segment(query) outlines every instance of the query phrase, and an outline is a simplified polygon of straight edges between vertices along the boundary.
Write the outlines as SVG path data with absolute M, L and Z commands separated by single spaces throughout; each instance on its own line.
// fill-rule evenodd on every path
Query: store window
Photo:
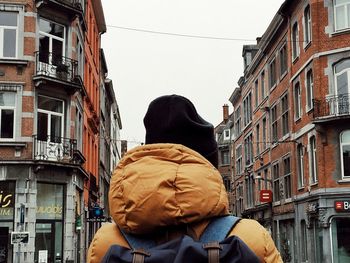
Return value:
M 36 217 L 37 219 L 35 233 L 35 259 L 38 260 L 40 254 L 45 255 L 47 262 L 63 263 L 62 255 L 63 251 L 63 229 L 64 207 L 64 186 L 60 185 L 44 183 L 37 183 L 37 198 Z
M 15 182 L 9 181 L 0 181 L 0 196 L 1 194 L 0 203 L 0 262 L 4 262 L 8 263 L 12 262 L 13 247 L 10 241 L 10 235 L 14 228 L 14 221 L 13 223 L 14 218 L 15 198 Z
M 349 226 L 350 222 L 350 218 L 348 217 L 341 217 L 337 218 L 334 218 L 331 222 L 331 231 L 332 251 L 333 263 L 339 263 L 350 262 L 350 241 L 349 237 L 350 235 L 350 230 Z

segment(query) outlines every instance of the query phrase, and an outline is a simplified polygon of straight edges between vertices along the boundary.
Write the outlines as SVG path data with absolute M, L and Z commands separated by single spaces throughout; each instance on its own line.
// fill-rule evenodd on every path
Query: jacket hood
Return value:
M 220 174 L 214 166 L 200 154 L 182 145 L 176 144 L 151 144 L 137 147 L 129 151 L 119 163 L 111 179 L 109 195 L 109 203 L 112 219 L 125 231 L 136 234 L 147 234 L 165 226 L 173 226 L 193 223 L 216 216 L 228 214 L 228 203 L 227 194 Z

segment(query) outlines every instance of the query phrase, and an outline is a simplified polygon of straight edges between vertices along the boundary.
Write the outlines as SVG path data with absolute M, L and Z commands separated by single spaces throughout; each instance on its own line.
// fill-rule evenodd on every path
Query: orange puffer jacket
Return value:
M 87 263 L 97 263 L 101 261 L 109 247 L 114 244 L 130 248 L 118 229 L 117 225 L 125 231 L 136 234 L 150 234 L 150 236 L 161 227 L 167 226 L 190 225 L 196 236 L 199 237 L 210 221 L 212 217 L 229 214 L 228 209 L 228 200 L 221 176 L 217 169 L 212 166 L 210 162 L 198 153 L 182 145 L 174 144 L 150 144 L 134 148 L 128 152 L 118 165 L 111 179 L 109 197 L 110 210 L 114 223 L 104 224 L 95 235 L 88 252 Z M 235 235 L 242 239 L 261 260 L 261 262 L 282 262 L 280 255 L 267 231 L 257 222 L 253 220 L 242 219 L 235 227 L 229 235 Z M 173 232 L 172 237 L 177 235 Z

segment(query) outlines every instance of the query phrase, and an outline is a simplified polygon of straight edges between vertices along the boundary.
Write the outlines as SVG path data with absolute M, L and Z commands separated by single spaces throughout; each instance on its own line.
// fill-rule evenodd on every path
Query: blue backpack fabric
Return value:
M 256 263 L 260 262 L 258 258 L 242 240 L 235 236 L 226 238 L 233 228 L 239 222 L 239 218 L 232 216 L 226 216 L 213 219 L 203 233 L 198 241 L 193 240 L 190 236 L 186 235 L 159 245 L 152 239 L 148 237 L 143 237 L 122 233 L 132 249 L 125 248 L 118 245 L 112 245 L 107 252 L 102 262 L 103 263 L 171 263 L 169 262 L 178 263 L 190 262 L 207 263 L 234 263 L 243 262 Z

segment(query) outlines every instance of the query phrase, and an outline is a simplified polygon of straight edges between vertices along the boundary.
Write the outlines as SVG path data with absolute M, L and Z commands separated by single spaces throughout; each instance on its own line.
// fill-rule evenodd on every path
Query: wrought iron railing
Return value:
M 339 116 L 350 115 L 350 94 L 340 94 L 342 95 L 337 95 L 327 96 L 326 98 L 319 100 L 315 99 L 313 100 L 314 112 L 314 118 L 335 117 Z
M 42 75 L 50 77 L 68 82 L 74 82 L 77 80 L 78 72 L 78 63 L 77 61 L 67 57 L 59 56 L 55 55 L 52 53 L 38 51 L 35 52 L 36 62 L 36 75 Z
M 73 139 L 65 138 L 61 137 L 43 136 L 33 135 L 33 142 L 34 144 L 33 149 L 34 155 L 34 159 L 38 160 L 42 160 L 62 162 L 74 162 L 74 154 L 77 150 L 77 140 Z

